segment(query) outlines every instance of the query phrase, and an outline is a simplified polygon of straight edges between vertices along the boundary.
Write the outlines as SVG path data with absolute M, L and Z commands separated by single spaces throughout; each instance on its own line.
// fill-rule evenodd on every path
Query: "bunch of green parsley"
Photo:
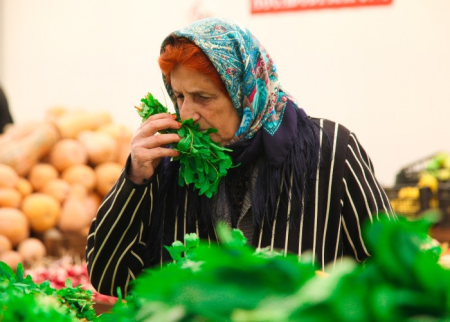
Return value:
M 180 161 L 180 167 L 179 178 L 178 182 L 180 186 L 194 184 L 194 188 L 198 190 L 199 195 L 205 194 L 209 199 L 217 192 L 220 179 L 227 174 L 228 169 L 232 167 L 232 161 L 230 155 L 226 152 L 231 152 L 231 150 L 217 144 L 210 139 L 209 134 L 217 132 L 217 129 L 211 128 L 203 132 L 199 130 L 198 124 L 194 124 L 193 120 L 189 119 L 182 121 L 178 119 L 181 123 L 181 128 L 177 130 L 167 129 L 161 133 L 177 133 L 181 138 L 174 148 L 181 154 L 177 157 L 173 158 L 173 161 Z M 144 122 L 149 116 L 161 113 L 168 113 L 168 109 L 163 105 L 149 92 L 145 97 L 141 99 L 141 104 L 137 107 L 138 113 Z

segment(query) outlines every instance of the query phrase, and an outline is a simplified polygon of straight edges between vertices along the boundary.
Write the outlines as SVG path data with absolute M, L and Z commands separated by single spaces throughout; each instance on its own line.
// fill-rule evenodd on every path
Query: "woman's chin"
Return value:
M 233 138 L 224 138 L 218 135 L 216 134 L 218 133 L 211 133 L 209 135 L 212 141 L 217 144 L 223 146 L 227 145 L 232 139 Z
M 223 142 L 222 138 L 221 138 L 214 133 L 208 135 L 210 136 L 210 137 L 213 142 L 221 145 L 223 144 Z

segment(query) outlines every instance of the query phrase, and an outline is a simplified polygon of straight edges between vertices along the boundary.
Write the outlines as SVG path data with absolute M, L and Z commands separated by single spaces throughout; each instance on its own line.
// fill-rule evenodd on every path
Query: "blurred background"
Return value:
M 450 19 L 450 0 L 394 0 L 390 4 L 330 9 L 293 11 L 251 14 L 251 0 L 133 0 L 74 0 L 0 0 L 0 82 L 7 96 L 12 116 L 16 122 L 24 122 L 43 115 L 48 108 L 59 106 L 109 111 L 115 119 L 135 129 L 140 121 L 133 107 L 149 90 L 162 100 L 166 97 L 157 63 L 160 43 L 168 33 L 203 17 L 212 16 L 228 17 L 243 23 L 260 39 L 277 64 L 282 84 L 311 116 L 324 117 L 344 124 L 355 133 L 371 157 L 379 180 L 385 186 L 393 185 L 397 171 L 410 162 L 443 150 L 450 150 L 450 143 L 447 133 L 450 117 Z M 272 1 L 254 1 L 255 4 L 270 4 Z
M 21 262 L 37 284 L 49 279 L 52 287 L 63 288 L 68 277 L 74 285 L 81 284 L 95 293 L 96 313 L 107 311 L 117 299 L 96 293 L 89 281 L 85 259 L 86 238 L 101 201 L 116 182 L 128 157 L 131 137 L 141 120 L 134 107 L 149 91 L 172 108 L 164 88 L 157 61 L 161 42 L 171 32 L 202 18 L 216 16 L 234 19 L 248 27 L 267 49 L 277 66 L 281 84 L 311 116 L 327 118 L 341 123 L 354 132 L 372 159 L 377 177 L 384 188 L 397 214 L 415 218 L 430 210 L 441 215 L 429 232 L 434 240 L 441 242 L 443 253 L 450 249 L 450 62 L 450 0 L 132 0 L 0 0 L 0 88 L 4 91 L 14 124 L 3 127 L 5 117 L 0 112 L 0 259 L 14 269 Z M 323 8 L 323 3 L 346 4 L 345 7 Z M 5 101 L 0 91 L 0 111 Z M 304 10 L 282 10 L 291 7 Z

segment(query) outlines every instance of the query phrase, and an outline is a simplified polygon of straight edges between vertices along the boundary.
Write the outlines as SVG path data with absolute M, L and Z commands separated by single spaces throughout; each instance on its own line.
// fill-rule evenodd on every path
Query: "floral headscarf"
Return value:
M 248 29 L 237 23 L 227 19 L 207 18 L 196 22 L 185 28 L 174 32 L 166 38 L 161 48 L 164 48 L 170 36 L 184 37 L 190 40 L 200 47 L 216 68 L 224 83 L 241 120 L 240 126 L 233 141 L 240 141 L 252 138 L 259 129 L 263 128 L 269 135 L 274 135 L 281 123 L 288 99 L 295 102 L 281 87 L 279 81 L 275 64 L 272 59 L 264 48 Z M 178 109 L 174 95 L 171 88 L 164 79 L 165 85 L 178 113 Z

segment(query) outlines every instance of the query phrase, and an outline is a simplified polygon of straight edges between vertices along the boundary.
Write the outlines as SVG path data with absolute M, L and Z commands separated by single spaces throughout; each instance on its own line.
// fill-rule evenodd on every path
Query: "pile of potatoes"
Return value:
M 78 233 L 85 236 L 103 198 L 116 182 L 122 171 L 129 153 L 132 130 L 113 121 L 110 113 L 101 111 L 71 110 L 63 108 L 53 108 L 48 110 L 42 120 L 21 124 L 9 124 L 0 137 L 0 260 L 15 268 L 19 262 L 28 264 L 46 256 L 43 236 L 50 233 Z

